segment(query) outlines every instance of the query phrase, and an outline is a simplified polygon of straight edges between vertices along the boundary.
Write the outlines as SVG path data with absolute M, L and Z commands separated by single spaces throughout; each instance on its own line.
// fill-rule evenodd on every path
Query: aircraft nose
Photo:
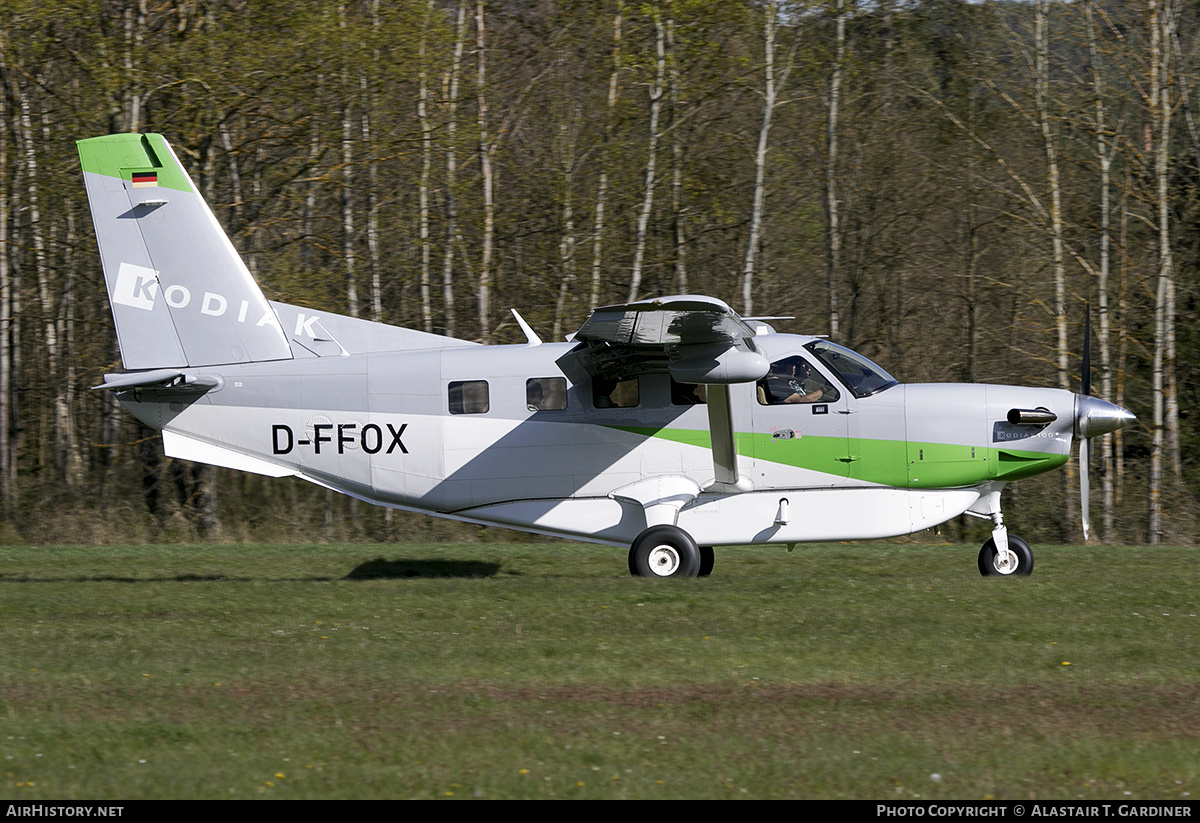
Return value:
M 1086 395 L 1076 394 L 1075 434 L 1079 437 L 1091 438 L 1120 429 L 1134 421 L 1136 417 L 1126 409 L 1107 401 Z

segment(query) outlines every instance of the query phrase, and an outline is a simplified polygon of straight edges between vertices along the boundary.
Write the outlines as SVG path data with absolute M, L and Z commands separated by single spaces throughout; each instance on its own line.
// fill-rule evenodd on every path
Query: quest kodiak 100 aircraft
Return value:
M 528 343 L 492 347 L 267 300 L 162 135 L 119 134 L 80 141 L 78 146 L 125 373 L 106 375 L 104 384 L 134 416 L 160 430 L 169 456 L 277 477 L 295 476 L 377 505 L 628 547 L 630 572 L 645 577 L 690 577 L 710 573 L 717 546 L 881 538 L 925 530 L 964 513 L 992 520 L 993 534 L 980 551 L 978 565 L 984 575 L 1028 575 L 1034 562 L 1029 546 L 1004 527 L 999 496 L 1006 483 L 1057 468 L 1069 459 L 1072 437 L 1086 439 L 1125 426 L 1134 416 L 1110 402 L 1058 389 L 966 384 L 901 384 L 865 357 L 824 339 L 775 333 L 765 322 L 741 318 L 716 298 L 684 295 L 596 309 L 568 343 L 543 343 L 518 315 Z

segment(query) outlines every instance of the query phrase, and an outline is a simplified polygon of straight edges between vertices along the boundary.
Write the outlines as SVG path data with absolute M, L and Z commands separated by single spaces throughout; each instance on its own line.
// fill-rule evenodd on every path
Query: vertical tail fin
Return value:
M 77 142 L 123 362 L 127 369 L 203 366 L 292 358 L 290 346 L 274 311 L 162 135 L 117 134 Z

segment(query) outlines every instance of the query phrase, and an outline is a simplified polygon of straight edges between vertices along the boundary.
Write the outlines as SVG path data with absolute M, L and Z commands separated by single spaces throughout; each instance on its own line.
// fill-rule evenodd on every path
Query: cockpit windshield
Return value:
M 898 381 L 880 367 L 865 357 L 849 349 L 826 340 L 818 340 L 804 346 L 836 375 L 841 382 L 858 398 L 872 395 L 898 384 Z

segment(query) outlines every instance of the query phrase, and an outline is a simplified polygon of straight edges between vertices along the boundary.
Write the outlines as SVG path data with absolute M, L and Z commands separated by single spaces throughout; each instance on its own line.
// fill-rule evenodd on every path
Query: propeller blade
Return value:
M 1079 460 L 1082 526 L 1083 539 L 1085 543 L 1088 541 L 1090 525 L 1089 509 L 1090 493 L 1089 465 L 1090 461 L 1090 439 L 1084 438 L 1080 440 Z
M 1091 366 L 1090 362 L 1091 356 L 1090 301 L 1088 301 L 1085 311 L 1085 332 L 1082 359 L 1080 393 L 1086 395 L 1090 395 L 1091 383 Z
M 1083 541 L 1087 542 L 1089 535 L 1089 517 L 1090 485 L 1089 471 L 1090 465 L 1090 439 L 1084 436 L 1080 441 L 1079 461 L 1081 510 Z M 1082 358 L 1080 393 L 1086 396 L 1090 395 L 1091 383 L 1091 353 L 1090 300 L 1086 303 L 1085 314 L 1085 331 Z

